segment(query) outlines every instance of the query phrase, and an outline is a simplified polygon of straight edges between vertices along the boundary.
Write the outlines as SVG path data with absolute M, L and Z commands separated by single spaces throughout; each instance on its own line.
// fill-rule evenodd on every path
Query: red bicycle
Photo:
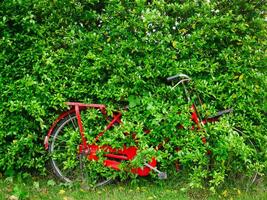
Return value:
M 110 182 L 112 178 L 101 177 L 100 174 L 95 173 L 90 174 L 90 170 L 100 166 L 103 173 L 107 169 L 114 171 L 120 171 L 124 167 L 121 167 L 125 161 L 132 161 L 138 154 L 138 144 L 130 146 L 123 145 L 119 148 L 113 148 L 112 145 L 105 144 L 101 144 L 101 137 L 109 131 L 115 126 L 122 123 L 122 113 L 118 111 L 114 111 L 111 117 L 109 116 L 105 105 L 99 104 L 87 104 L 75 102 L 68 102 L 67 104 L 70 108 L 69 110 L 62 113 L 55 121 L 50 128 L 44 141 L 45 149 L 49 151 L 51 164 L 54 174 L 62 180 L 66 182 L 71 182 L 90 178 L 95 186 L 101 186 Z M 167 174 L 158 170 L 157 167 L 157 159 L 153 157 L 148 161 L 144 161 L 143 167 L 128 167 L 126 171 L 141 176 L 148 176 L 152 170 L 157 173 L 160 179 L 167 179 Z M 204 129 L 204 125 L 209 122 L 215 122 L 224 114 L 229 113 L 233 110 L 231 109 L 224 110 L 219 112 L 214 116 L 203 119 L 202 120 L 199 114 L 195 102 L 191 105 L 191 119 L 194 125 L 192 128 L 197 130 Z M 167 80 L 176 83 L 173 88 L 181 84 L 182 84 L 187 101 L 191 102 L 190 94 L 187 87 L 190 80 L 190 77 L 184 74 L 179 74 L 167 78 Z M 203 137 L 201 142 L 206 143 L 206 139 Z M 83 119 L 94 119 L 89 122 Z M 92 165 L 86 165 L 89 161 Z M 183 128 L 182 125 L 177 128 Z M 145 133 L 150 132 L 147 129 Z M 158 149 L 159 145 L 155 148 Z

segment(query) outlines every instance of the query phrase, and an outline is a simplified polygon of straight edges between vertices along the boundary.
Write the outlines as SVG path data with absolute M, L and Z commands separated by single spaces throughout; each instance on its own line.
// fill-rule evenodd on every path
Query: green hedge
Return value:
M 1 49 L 0 60 L 0 89 L 1 93 L 0 110 L 0 171 L 15 170 L 15 171 L 32 170 L 43 172 L 47 156 L 42 144 L 44 136 L 55 118 L 64 108 L 64 102 L 73 101 L 103 103 L 114 109 L 125 103 L 130 102 L 130 111 L 125 113 L 124 122 L 127 130 L 139 133 L 141 149 L 146 151 L 153 138 L 141 136 L 143 127 L 152 127 L 153 136 L 160 143 L 162 136 L 171 135 L 170 145 L 165 145 L 165 151 L 158 153 L 162 168 L 166 168 L 178 158 L 189 173 L 189 179 L 193 186 L 199 186 L 203 180 L 211 176 L 210 184 L 219 185 L 225 178 L 238 174 L 252 175 L 255 171 L 262 175 L 266 171 L 267 149 L 266 126 L 266 63 L 264 59 L 266 43 L 265 6 L 263 1 L 229 0 L 214 1 L 128 0 L 111 0 L 107 1 L 93 0 L 52 1 L 42 0 L 7 0 L 0 3 L 0 45 Z M 179 120 L 184 121 L 185 116 L 176 116 L 176 110 L 186 111 L 186 106 L 182 97 L 182 91 L 172 92 L 165 82 L 165 78 L 180 72 L 189 74 L 195 82 L 196 88 L 204 99 L 208 114 L 212 114 L 216 110 L 232 107 L 235 111 L 229 118 L 225 118 L 215 126 L 209 126 L 209 147 L 214 153 L 214 166 L 212 171 L 205 170 L 207 159 L 204 155 L 205 149 L 194 132 L 186 131 L 178 131 L 178 136 L 172 135 Z M 181 152 L 171 156 L 177 143 L 184 148 Z M 156 124 L 166 125 L 157 127 Z

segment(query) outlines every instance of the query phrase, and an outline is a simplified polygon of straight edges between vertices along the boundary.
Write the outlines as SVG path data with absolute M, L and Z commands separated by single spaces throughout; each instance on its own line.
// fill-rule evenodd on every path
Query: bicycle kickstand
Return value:
M 167 179 L 167 173 L 166 172 L 162 172 L 160 171 L 155 167 L 153 167 L 147 163 L 144 163 L 144 165 L 148 167 L 154 171 L 158 173 L 158 178 L 161 179 Z

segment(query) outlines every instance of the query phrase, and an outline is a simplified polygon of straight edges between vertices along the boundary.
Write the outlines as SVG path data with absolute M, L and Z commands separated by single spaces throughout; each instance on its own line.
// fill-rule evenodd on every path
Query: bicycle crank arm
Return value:
M 152 170 L 158 173 L 158 178 L 161 179 L 167 179 L 167 173 L 166 172 L 162 172 L 160 171 L 155 167 L 153 167 L 147 163 L 143 164 L 148 167 Z

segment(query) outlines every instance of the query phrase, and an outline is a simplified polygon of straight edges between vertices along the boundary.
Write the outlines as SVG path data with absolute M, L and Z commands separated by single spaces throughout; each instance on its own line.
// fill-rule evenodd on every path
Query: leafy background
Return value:
M 124 114 L 124 127 L 130 132 L 136 132 L 140 140 L 140 150 L 150 151 L 150 143 L 162 141 L 162 136 L 171 137 L 170 141 L 158 155 L 162 168 L 167 168 L 178 158 L 188 172 L 191 186 L 200 186 L 208 177 L 209 183 L 216 186 L 229 177 L 250 176 L 255 173 L 264 175 L 266 171 L 267 150 L 266 123 L 266 21 L 264 1 L 251 0 L 187 1 L 155 0 L 151 1 L 139 0 L 111 0 L 107 1 L 91 0 L 74 0 L 70 1 L 56 0 L 5 0 L 0 3 L 0 45 L 1 49 L 0 60 L 0 89 L 1 93 L 0 110 L 0 171 L 32 171 L 44 173 L 47 156 L 42 144 L 47 130 L 58 114 L 65 109 L 64 102 L 71 101 L 102 103 L 106 104 L 112 109 L 118 109 L 129 102 L 130 110 Z M 214 114 L 216 110 L 233 107 L 234 113 L 229 117 L 225 117 L 219 124 L 208 126 L 208 145 L 203 146 L 198 135 L 190 130 L 182 131 L 174 129 L 179 122 L 186 123 L 188 111 L 179 88 L 174 92 L 165 82 L 165 78 L 181 72 L 191 75 L 197 89 L 206 103 L 206 115 Z M 209 170 L 205 168 L 209 160 L 205 154 L 207 148 L 213 151 L 213 169 Z M 152 129 L 153 137 L 142 134 L 145 126 Z M 183 148 L 178 153 L 173 150 L 178 146 Z M 180 116 L 176 114 L 177 110 L 186 113 Z

